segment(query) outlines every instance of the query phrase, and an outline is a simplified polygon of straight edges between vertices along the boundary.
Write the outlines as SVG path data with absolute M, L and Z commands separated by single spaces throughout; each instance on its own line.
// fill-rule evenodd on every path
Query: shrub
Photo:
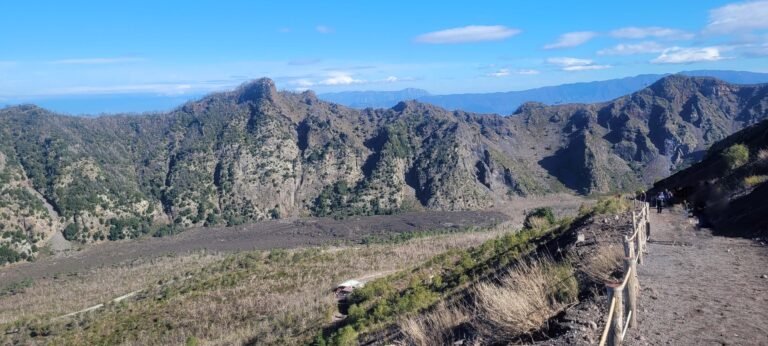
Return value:
M 333 339 L 333 344 L 339 346 L 353 346 L 357 345 L 358 334 L 352 326 L 346 326 L 342 328 L 338 332 Z
M 747 163 L 749 159 L 749 149 L 743 144 L 735 144 L 723 151 L 722 155 L 726 163 L 731 170 L 735 169 Z
M 200 343 L 199 339 L 194 336 L 189 336 L 186 340 L 185 345 L 188 346 L 198 346 Z
M 554 224 L 556 221 L 554 214 L 551 208 L 547 207 L 541 207 L 543 208 L 538 208 L 528 213 L 524 222 L 524 227 L 528 229 L 534 229 L 546 227 Z
M 605 198 L 599 200 L 596 205 L 594 209 L 594 214 L 616 214 L 627 211 L 630 207 L 628 201 L 618 195 L 613 197 Z
M 22 259 L 20 254 L 6 245 L 0 245 L 0 266 L 1 266 L 7 263 L 12 263 L 20 261 Z
M 63 232 L 63 234 L 64 238 L 70 241 L 73 241 L 77 239 L 78 235 L 78 228 L 76 223 L 70 223 L 70 224 L 66 226 Z
M 749 187 L 753 187 L 762 183 L 766 181 L 768 181 L 768 175 L 752 175 L 754 176 L 749 176 L 744 179 L 744 185 L 749 188 Z

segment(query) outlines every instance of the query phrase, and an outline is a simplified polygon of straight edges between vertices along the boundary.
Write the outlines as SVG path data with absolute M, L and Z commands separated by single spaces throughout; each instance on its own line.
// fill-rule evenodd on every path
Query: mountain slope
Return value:
M 713 145 L 705 159 L 692 166 L 656 183 L 649 193 L 653 196 L 663 189 L 672 190 L 678 202 L 686 201 L 700 218 L 703 225 L 712 227 L 720 234 L 737 236 L 762 237 L 768 236 L 768 166 L 768 119 L 744 129 Z M 740 152 L 742 156 L 732 154 Z
M 463 210 L 500 206 L 512 197 L 569 190 L 587 194 L 632 189 L 648 184 L 699 158 L 712 143 L 766 116 L 768 85 L 739 86 L 708 78 L 693 78 L 675 75 L 666 78 L 641 91 L 606 103 L 551 106 L 527 102 L 511 117 L 451 111 L 419 102 L 402 102 L 392 108 L 358 110 L 320 101 L 311 92 L 295 93 L 277 92 L 273 82 L 267 79 L 255 81 L 230 92 L 214 94 L 159 115 L 82 118 L 57 115 L 31 105 L 0 109 L 0 171 L 11 190 L 0 211 L 10 216 L 0 222 L 13 231 L 25 228 L 32 238 L 42 239 L 65 226 L 64 233 L 69 240 L 89 241 L 133 237 L 146 233 L 166 234 L 185 227 L 222 224 L 233 225 L 265 219 L 307 215 L 332 216 L 390 213 L 409 209 Z M 18 240 L 28 248 L 32 240 Z M 46 205 L 60 215 L 51 215 Z

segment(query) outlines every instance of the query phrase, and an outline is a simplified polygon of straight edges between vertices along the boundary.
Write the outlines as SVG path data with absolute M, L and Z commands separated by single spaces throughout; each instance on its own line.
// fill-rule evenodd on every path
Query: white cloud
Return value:
M 556 58 L 548 58 L 547 61 L 550 64 L 558 66 L 564 71 L 568 71 L 571 72 L 576 71 L 597 70 L 606 69 L 612 67 L 609 65 L 601 65 L 595 64 L 593 60 L 587 59 L 583 59 L 567 57 L 558 57 Z
M 634 44 L 618 44 L 612 47 L 600 50 L 596 53 L 599 55 L 632 55 L 636 54 L 659 53 L 664 51 L 665 47 L 658 43 L 651 41 L 647 41 Z
M 709 22 L 705 29 L 706 32 L 717 33 L 725 33 L 749 31 L 756 29 L 764 29 L 768 28 L 768 1 L 750 1 L 730 4 L 711 10 L 709 14 Z
M 293 31 L 292 28 L 288 27 L 283 27 L 278 29 L 278 32 L 283 33 L 291 33 Z
M 655 38 L 673 40 L 685 40 L 692 39 L 695 35 L 681 30 L 662 27 L 652 26 L 650 27 L 626 27 L 614 30 L 610 32 L 611 36 L 616 38 L 631 39 Z
M 298 85 L 305 90 L 310 87 L 315 85 L 316 83 L 306 79 L 299 79 L 294 81 L 291 83 Z
M 612 67 L 609 65 L 601 65 L 591 64 L 589 65 L 585 65 L 567 66 L 562 68 L 563 71 L 567 71 L 571 72 L 576 71 L 599 70 L 606 69 Z
M 66 59 L 51 61 L 50 64 L 57 64 L 80 65 L 91 65 L 110 64 L 129 63 L 146 61 L 146 59 L 137 57 L 117 57 L 115 58 L 84 58 Z
M 581 32 L 572 32 L 566 33 L 561 35 L 555 43 L 549 44 L 544 46 L 544 49 L 548 49 L 565 48 L 578 46 L 583 44 L 587 42 L 599 34 L 595 32 L 587 31 L 583 31 Z
M 488 26 L 476 25 L 461 27 L 432 32 L 423 34 L 416 37 L 415 41 L 420 43 L 437 44 L 443 44 L 462 43 L 488 41 L 502 40 L 520 33 L 520 30 L 506 27 L 501 25 Z
M 346 73 L 340 72 L 331 73 L 329 77 L 319 82 L 319 84 L 332 86 L 337 85 L 343 85 L 360 84 L 366 82 L 363 80 L 355 79 L 350 75 Z
M 391 83 L 397 82 L 401 80 L 398 77 L 394 76 L 387 76 L 389 77 L 385 78 L 384 82 Z
M 664 50 L 659 56 L 651 61 L 651 63 L 662 64 L 684 64 L 697 62 L 716 61 L 724 59 L 720 54 L 720 48 L 716 47 L 695 47 L 689 48 L 673 47 Z
M 517 70 L 515 73 L 522 75 L 536 75 L 540 73 L 540 71 L 533 69 L 519 69 L 521 70 Z
M 504 68 L 502 69 L 497 70 L 499 71 L 493 72 L 488 74 L 488 76 L 495 77 L 503 77 L 511 75 L 509 69 Z
M 502 68 L 494 72 L 488 73 L 487 76 L 492 77 L 504 77 L 508 76 L 512 74 L 523 75 L 535 75 L 540 73 L 540 71 L 532 69 L 525 69 L 511 70 L 507 68 Z
M 334 29 L 325 25 L 319 25 L 315 27 L 316 31 L 322 34 L 329 34 L 334 32 Z
M 299 79 L 291 81 L 290 83 L 298 86 L 301 88 L 307 88 L 320 85 L 323 86 L 338 86 L 343 85 L 362 84 L 367 82 L 365 80 L 357 79 L 353 77 L 349 73 L 338 71 L 332 71 L 328 73 L 327 78 L 316 81 L 308 79 Z

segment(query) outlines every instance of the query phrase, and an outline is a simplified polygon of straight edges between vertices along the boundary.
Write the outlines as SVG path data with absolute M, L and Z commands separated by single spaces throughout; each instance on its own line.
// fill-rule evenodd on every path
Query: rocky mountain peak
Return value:
M 241 102 L 251 101 L 255 102 L 261 99 L 264 99 L 274 101 L 279 97 L 274 81 L 268 78 L 261 78 L 243 84 L 237 88 L 236 92 L 238 95 L 238 101 Z

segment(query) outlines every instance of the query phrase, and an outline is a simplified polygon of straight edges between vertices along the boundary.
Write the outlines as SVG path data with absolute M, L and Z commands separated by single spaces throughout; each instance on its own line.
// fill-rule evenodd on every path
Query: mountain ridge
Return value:
M 358 110 L 320 100 L 313 92 L 279 92 L 270 79 L 259 79 L 228 92 L 216 93 L 184 104 L 170 112 L 151 115 L 86 118 L 59 115 L 31 105 L 0 109 L 0 194 L 8 197 L 0 207 L 0 225 L 20 234 L 15 249 L 31 254 L 33 243 L 63 229 L 66 238 L 83 242 L 124 239 L 149 233 L 166 235 L 184 228 L 211 225 L 232 225 L 272 218 L 380 214 L 419 209 L 450 210 L 486 209 L 500 206 L 516 196 L 539 195 L 556 192 L 599 193 L 640 188 L 699 158 L 711 144 L 743 127 L 763 119 L 768 108 L 768 85 L 739 86 L 712 79 L 671 75 L 647 88 L 608 102 L 549 106 L 532 102 L 519 107 L 514 117 L 453 111 L 419 101 L 400 102 L 393 108 Z M 25 186 L 32 186 L 61 217 L 55 218 Z
M 570 83 L 516 91 L 481 93 L 465 93 L 438 95 L 427 95 L 415 97 L 421 101 L 435 104 L 450 110 L 462 110 L 481 113 L 492 113 L 504 115 L 513 114 L 516 109 L 525 102 L 540 102 L 551 105 L 565 103 L 590 103 L 603 102 L 635 92 L 671 74 L 643 74 L 639 75 L 600 81 Z M 768 82 L 768 74 L 743 71 L 713 70 L 692 70 L 677 73 L 695 77 L 712 77 L 736 84 L 752 84 Z M 354 96 L 367 94 L 365 92 L 356 92 L 319 94 L 321 99 L 346 105 L 355 108 L 359 108 L 383 106 L 390 107 L 403 98 L 397 95 L 398 91 L 390 92 L 389 100 L 375 103 L 368 103 Z M 380 94 L 384 94 L 389 92 L 375 92 Z M 342 94 L 346 97 L 337 97 Z

